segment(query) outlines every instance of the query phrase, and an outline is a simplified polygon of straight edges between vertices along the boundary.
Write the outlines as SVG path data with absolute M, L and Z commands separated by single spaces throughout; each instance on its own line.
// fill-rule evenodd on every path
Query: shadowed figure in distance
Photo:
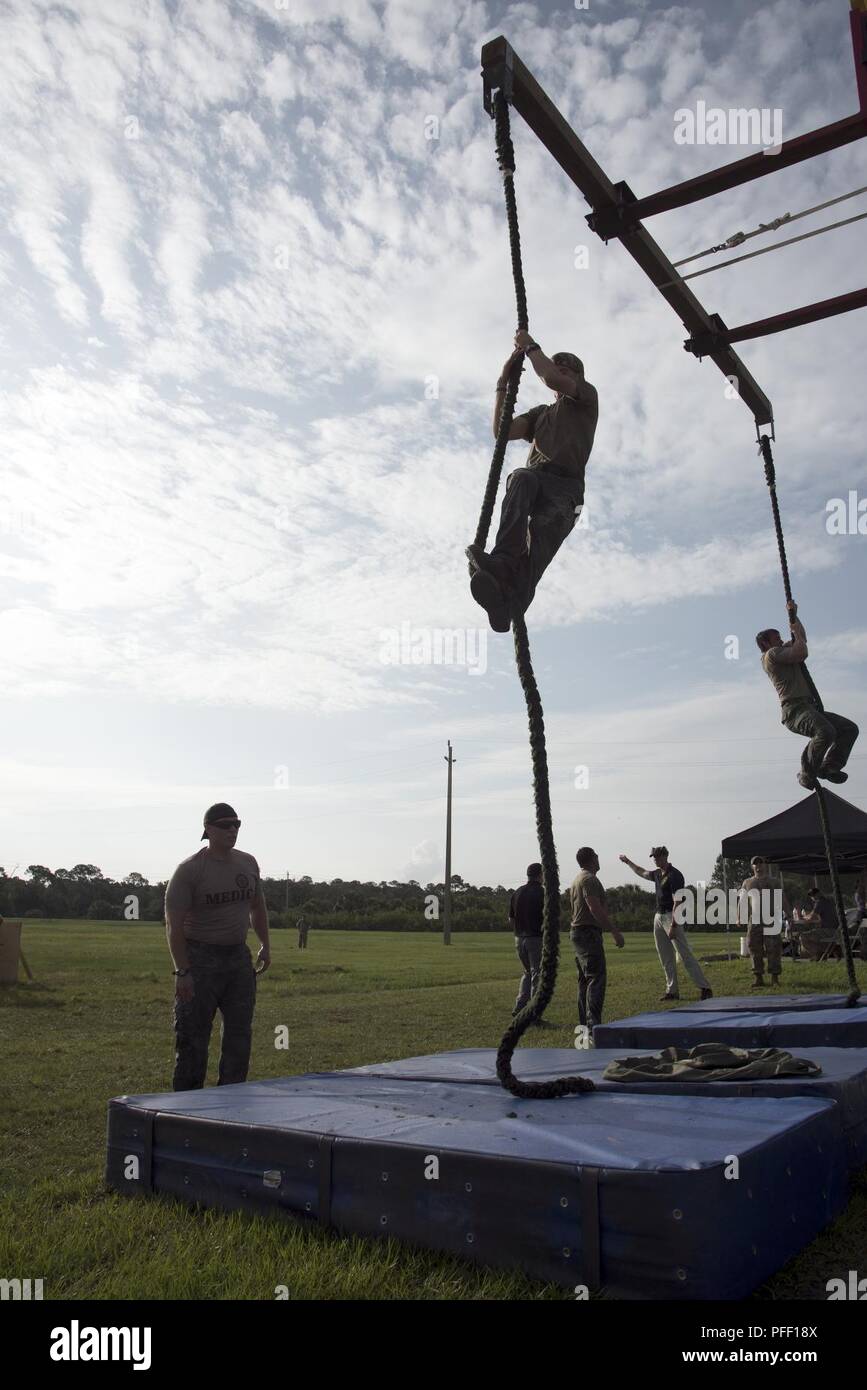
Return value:
M 506 362 L 497 384 L 492 431 L 497 437 L 508 378 L 517 359 L 525 354 L 539 377 L 556 396 L 554 404 L 537 406 L 512 420 L 508 438 L 532 443 L 526 464 L 509 474 L 496 539 L 490 554 L 474 543 L 466 549 L 471 569 L 471 593 L 486 611 L 493 631 L 508 632 L 513 609 L 524 613 L 531 603 L 540 578 L 575 525 L 583 507 L 585 471 L 593 445 L 598 416 L 597 388 L 585 380 L 583 362 L 570 352 L 557 352 L 549 359 L 527 331 L 519 330 L 515 336 L 515 349 Z

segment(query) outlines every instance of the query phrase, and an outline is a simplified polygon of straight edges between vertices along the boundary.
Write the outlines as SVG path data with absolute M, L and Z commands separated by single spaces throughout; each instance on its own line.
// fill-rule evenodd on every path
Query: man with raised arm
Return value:
M 787 604 L 792 636 L 788 642 L 784 642 L 778 629 L 769 629 L 759 632 L 756 637 L 763 667 L 777 691 L 781 703 L 783 724 L 792 731 L 811 740 L 803 750 L 798 781 L 805 789 L 815 789 L 817 777 L 839 784 L 848 780 L 848 774 L 843 770 L 859 732 L 858 726 L 842 716 L 820 709 L 815 688 L 803 668 L 808 655 L 806 632 L 797 615 L 797 604 L 790 600 Z
M 506 362 L 497 385 L 493 419 L 493 436 L 498 434 L 507 380 L 517 359 L 525 354 L 539 377 L 556 396 L 553 404 L 537 406 L 512 420 L 508 438 L 532 443 L 526 464 L 509 474 L 496 540 L 490 554 L 475 544 L 466 548 L 471 567 L 471 593 L 487 612 L 492 629 L 501 633 L 509 630 L 513 607 L 524 613 L 531 603 L 540 578 L 575 525 L 583 505 L 585 471 L 593 444 L 598 417 L 597 389 L 585 380 L 582 360 L 569 352 L 557 352 L 549 359 L 528 333 L 520 329 L 515 336 L 515 350 Z
M 668 850 L 664 845 L 651 849 L 651 855 L 656 866 L 654 870 L 646 870 L 632 861 L 623 853 L 618 857 L 638 875 L 654 883 L 656 898 L 656 910 L 653 921 L 655 943 L 666 981 L 666 990 L 660 1001 L 675 1000 L 679 998 L 676 951 L 686 971 L 699 990 L 701 999 L 712 998 L 712 990 L 688 942 L 684 925 L 675 919 L 675 897 L 685 886 L 684 875 L 669 862 Z
M 601 862 L 592 847 L 584 846 L 575 853 L 579 871 L 570 888 L 572 914 L 570 935 L 575 953 L 578 978 L 578 1007 L 579 1025 L 588 1029 L 591 1040 L 593 1029 L 601 1022 L 607 981 L 607 967 L 602 932 L 610 930 L 617 948 L 624 947 L 624 938 L 609 917 L 605 903 L 605 891 L 597 877 Z

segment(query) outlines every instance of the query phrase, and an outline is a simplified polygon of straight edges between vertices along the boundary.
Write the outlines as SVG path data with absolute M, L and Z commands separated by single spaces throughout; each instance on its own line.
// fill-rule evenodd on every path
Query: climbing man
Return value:
M 541 863 L 534 863 L 527 867 L 527 882 L 512 894 L 510 902 L 509 919 L 515 938 L 516 951 L 523 970 L 518 993 L 513 1010 L 513 1015 L 517 1015 L 525 1006 L 535 991 L 541 959 L 544 895 Z
M 532 443 L 525 465 L 509 474 L 496 540 L 490 554 L 475 544 L 466 548 L 471 568 L 471 593 L 487 612 L 492 629 L 499 632 L 509 631 L 513 607 L 524 613 L 531 603 L 540 578 L 575 525 L 583 505 L 585 471 L 593 444 L 598 417 L 597 389 L 585 380 L 583 362 L 570 352 L 557 352 L 549 359 L 528 332 L 519 329 L 515 336 L 515 349 L 507 360 L 497 384 L 493 420 L 494 437 L 498 434 L 507 381 L 518 358 L 525 354 L 543 383 L 556 394 L 553 404 L 537 406 L 512 420 L 508 438 Z
M 167 885 L 165 904 L 168 942 L 176 981 L 174 1012 L 176 1057 L 173 1085 L 175 1092 L 201 1088 L 205 1083 L 211 1030 L 217 1009 L 223 1018 L 218 1085 L 241 1083 L 247 1080 L 251 1046 L 257 975 L 270 966 L 269 923 L 258 863 L 252 855 L 234 848 L 241 822 L 230 805 L 218 802 L 205 812 L 203 838 L 210 844 L 179 864 Z M 261 943 L 255 972 L 245 938 L 251 923 Z
M 675 950 L 692 981 L 700 991 L 700 999 L 712 998 L 712 990 L 688 942 L 684 925 L 675 919 L 675 896 L 685 888 L 684 875 L 669 862 L 669 854 L 665 845 L 650 849 L 656 868 L 647 871 L 622 854 L 618 857 L 639 876 L 654 883 L 656 898 L 656 910 L 653 921 L 655 942 L 659 959 L 665 975 L 666 989 L 660 1001 L 679 1000 L 679 991 Z
M 759 855 L 751 859 L 752 875 L 743 881 L 737 902 L 736 926 L 746 925 L 748 947 L 753 966 L 754 977 L 753 988 L 764 988 L 764 962 L 766 957 L 772 986 L 779 984 L 782 967 L 782 910 L 791 915 L 791 906 L 784 890 L 775 888 L 771 878 L 768 861 Z
M 848 781 L 848 774 L 843 770 L 859 732 L 858 726 L 848 719 L 820 708 L 815 689 L 804 667 L 808 652 L 805 629 L 797 616 L 797 604 L 791 600 L 787 604 L 792 636 L 785 644 L 777 629 L 762 630 L 756 637 L 763 667 L 773 684 L 781 701 L 783 724 L 793 732 L 811 740 L 803 750 L 798 781 L 805 789 L 815 789 L 817 777 L 836 783 Z
M 591 847 L 585 845 L 576 852 L 579 871 L 570 888 L 570 898 L 572 911 L 570 936 L 575 954 L 578 977 L 578 1006 L 579 1026 L 587 1030 L 591 1042 L 593 1030 L 601 1021 L 607 982 L 607 966 L 602 932 L 609 929 L 618 948 L 624 947 L 624 937 L 610 919 L 605 903 L 605 892 L 597 876 L 600 866 L 599 858 Z

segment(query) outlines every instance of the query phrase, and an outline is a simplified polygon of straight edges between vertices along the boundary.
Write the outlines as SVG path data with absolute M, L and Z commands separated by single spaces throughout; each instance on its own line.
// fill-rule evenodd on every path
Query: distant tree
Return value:
M 121 913 L 119 907 L 105 899 L 95 899 L 88 907 L 86 913 L 87 918 L 93 920 L 119 920 Z
M 41 886 L 48 887 L 54 880 L 54 873 L 48 868 L 39 864 L 28 866 L 27 872 L 29 873 L 32 881 Z
M 135 872 L 130 872 L 122 882 L 134 887 L 148 887 L 149 883 L 147 879 L 139 873 Z
M 729 888 L 739 888 L 744 879 L 751 877 L 753 873 L 749 858 L 743 857 L 727 858 L 726 865 L 727 884 Z M 718 855 L 716 859 L 708 886 L 717 887 L 723 887 L 723 855 Z
M 103 879 L 103 875 L 101 870 L 97 866 L 88 864 L 79 864 L 74 866 L 69 875 L 75 880 L 80 882 L 84 882 Z

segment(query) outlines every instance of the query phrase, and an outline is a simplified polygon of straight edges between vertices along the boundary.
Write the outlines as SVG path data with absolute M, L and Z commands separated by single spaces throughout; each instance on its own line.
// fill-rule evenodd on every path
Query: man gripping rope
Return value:
M 849 777 L 843 770 L 859 732 L 858 726 L 844 717 L 821 709 L 812 683 L 804 668 L 808 653 L 805 629 L 797 616 L 797 604 L 792 600 L 786 604 L 793 637 L 786 643 L 777 629 L 763 630 L 756 635 L 763 668 L 775 687 L 781 703 L 783 725 L 810 740 L 803 752 L 798 780 L 803 787 L 813 790 L 818 777 L 836 783 L 844 783 Z
M 549 359 L 527 331 L 519 330 L 515 336 L 515 350 L 504 365 L 495 398 L 493 433 L 497 437 L 507 381 L 517 359 L 525 353 L 538 376 L 557 397 L 552 405 L 539 405 L 512 420 L 508 438 L 532 442 L 526 464 L 509 474 L 495 545 L 489 554 L 476 544 L 466 548 L 471 567 L 471 593 L 487 612 L 492 629 L 499 632 L 509 631 L 511 610 L 517 606 L 523 614 L 531 603 L 540 578 L 575 525 L 583 505 L 585 471 L 593 445 L 598 416 L 597 389 L 585 380 L 582 360 L 568 352 L 557 352 Z

